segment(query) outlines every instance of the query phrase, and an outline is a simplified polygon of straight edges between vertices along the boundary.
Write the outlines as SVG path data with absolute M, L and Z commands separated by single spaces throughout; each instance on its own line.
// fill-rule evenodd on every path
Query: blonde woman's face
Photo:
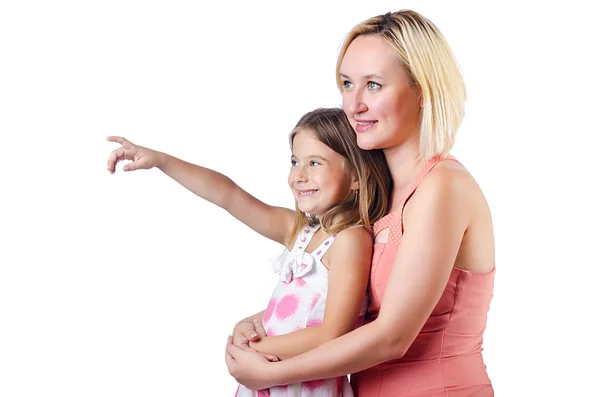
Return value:
M 358 36 L 350 45 L 340 65 L 340 78 L 342 82 L 343 108 L 350 122 L 357 134 L 357 142 L 359 147 L 366 150 L 394 148 L 412 139 L 418 141 L 419 127 L 420 97 L 418 89 L 411 85 L 392 47 L 378 35 Z

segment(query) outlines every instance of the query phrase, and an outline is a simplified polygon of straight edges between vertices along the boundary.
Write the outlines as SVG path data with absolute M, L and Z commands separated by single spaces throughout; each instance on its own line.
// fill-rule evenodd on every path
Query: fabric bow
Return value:
M 273 271 L 280 274 L 280 280 L 287 283 L 291 282 L 293 278 L 301 277 L 307 274 L 312 269 L 316 262 L 315 258 L 310 254 L 300 250 L 294 253 L 285 253 L 277 258 L 273 262 Z

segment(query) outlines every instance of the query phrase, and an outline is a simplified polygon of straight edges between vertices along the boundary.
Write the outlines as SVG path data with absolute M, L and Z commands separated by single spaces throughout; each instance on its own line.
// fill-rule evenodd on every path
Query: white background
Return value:
M 237 319 L 264 309 L 276 280 L 266 262 L 281 249 L 155 171 L 108 174 L 106 158 L 117 145 L 105 142 L 106 135 L 122 135 L 138 143 L 223 172 L 253 194 L 272 204 L 293 206 L 286 184 L 289 156 L 287 136 L 301 115 L 319 106 L 338 106 L 342 103 L 333 78 L 337 52 L 343 38 L 353 25 L 371 16 L 407 7 L 420 12 L 435 22 L 448 39 L 463 70 L 468 90 L 467 115 L 453 152 L 470 170 L 485 191 L 494 215 L 497 244 L 497 280 L 484 343 L 484 357 L 498 396 L 598 395 L 598 329 L 591 325 L 598 312 L 599 220 L 597 175 L 599 78 L 597 17 L 585 1 L 556 2 L 372 1 L 233 2 L 163 1 L 1 1 L 0 5 L 0 365 L 0 396 L 232 396 L 236 387 L 223 362 L 226 339 Z

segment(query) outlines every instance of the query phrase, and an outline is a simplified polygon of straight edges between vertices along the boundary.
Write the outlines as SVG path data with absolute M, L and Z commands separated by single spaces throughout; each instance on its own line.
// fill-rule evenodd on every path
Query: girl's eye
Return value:
M 343 89 L 344 88 L 351 88 L 352 84 L 348 81 L 346 80 L 342 82 Z
M 296 160 L 292 159 L 291 161 L 291 165 L 293 166 L 297 166 L 298 164 L 298 162 Z
M 381 88 L 381 85 L 377 83 L 373 82 L 368 82 L 367 87 L 368 89 L 373 90 Z
M 311 161 L 310 164 L 312 166 L 320 165 L 320 163 L 316 161 Z

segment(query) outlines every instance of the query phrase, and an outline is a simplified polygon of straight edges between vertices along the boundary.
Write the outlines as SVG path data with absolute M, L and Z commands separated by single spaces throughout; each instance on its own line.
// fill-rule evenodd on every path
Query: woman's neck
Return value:
M 419 140 L 411 140 L 391 148 L 384 149 L 384 154 L 393 180 L 394 186 L 403 187 L 412 183 L 418 172 L 423 165 L 423 161 L 420 157 L 419 144 Z
M 416 178 L 418 173 L 423 166 L 425 160 L 420 158 L 419 143 L 418 139 L 405 142 L 392 148 L 384 149 L 384 154 L 389 168 L 393 183 L 392 200 L 392 211 L 397 204 L 397 201 L 402 199 Z

